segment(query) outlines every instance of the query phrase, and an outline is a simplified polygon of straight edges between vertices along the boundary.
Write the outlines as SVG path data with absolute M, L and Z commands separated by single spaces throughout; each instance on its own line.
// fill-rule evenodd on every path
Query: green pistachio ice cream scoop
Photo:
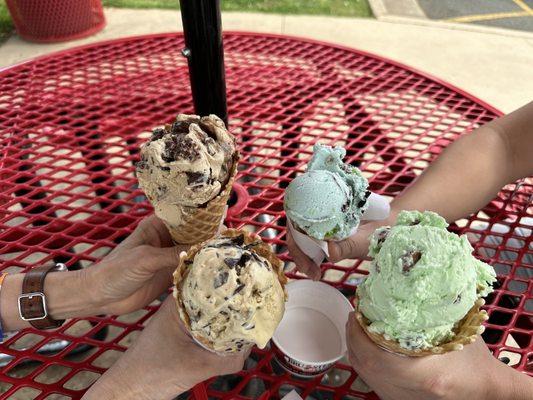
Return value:
M 372 236 L 368 254 L 374 258 L 369 275 L 358 288 L 359 310 L 370 323 L 369 331 L 381 334 L 387 338 L 397 341 L 401 347 L 409 350 L 431 348 L 454 338 L 454 326 L 468 313 L 478 298 L 485 296 L 492 291 L 492 284 L 495 280 L 495 272 L 491 266 L 476 259 L 472 254 L 473 249 L 465 236 L 459 236 L 448 231 L 446 221 L 434 212 L 401 211 L 394 226 L 380 228 Z

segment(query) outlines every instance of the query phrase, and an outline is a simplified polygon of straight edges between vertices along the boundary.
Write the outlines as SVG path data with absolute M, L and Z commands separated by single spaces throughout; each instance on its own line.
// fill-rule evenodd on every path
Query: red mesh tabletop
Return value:
M 186 61 L 182 56 L 182 34 L 162 34 L 101 43 L 44 57 L 3 70 L 0 74 L 0 126 L 2 158 L 0 204 L 0 257 L 2 270 L 24 271 L 39 263 L 65 261 L 70 267 L 85 267 L 99 260 L 132 231 L 140 219 L 152 211 L 138 187 L 133 172 L 139 146 L 148 137 L 150 128 L 172 120 L 178 112 L 193 112 Z M 259 34 L 229 33 L 225 37 L 229 116 L 232 131 L 239 136 L 242 159 L 236 187 L 237 201 L 228 214 L 227 225 L 253 229 L 274 245 L 285 261 L 290 262 L 284 243 L 283 190 L 295 174 L 303 171 L 316 141 L 346 146 L 348 161 L 359 165 L 371 182 L 371 190 L 393 198 L 418 176 L 439 153 L 460 135 L 496 117 L 499 113 L 480 101 L 447 84 L 393 62 L 358 51 L 307 40 Z M 517 369 L 533 376 L 533 279 L 533 247 L 531 243 L 533 182 L 527 179 L 508 186 L 483 210 L 452 225 L 453 231 L 470 234 L 478 257 L 494 265 L 498 274 L 497 290 L 489 297 L 486 308 L 490 315 L 484 337 L 493 353 Z M 158 309 L 157 301 L 142 311 L 119 317 L 96 317 L 69 321 L 55 332 L 21 331 L 1 345 L 0 388 L 4 398 L 80 398 L 87 386 L 102 374 L 143 328 L 143 323 Z M 195 388 L 190 395 L 198 399 L 279 398 L 294 388 L 304 397 L 319 399 L 375 399 L 345 362 L 341 362 L 322 379 L 297 380 L 278 368 L 268 350 L 254 350 L 243 371 L 227 379 L 215 378 Z M 323 264 L 324 280 L 352 297 L 358 279 L 366 273 L 367 260 L 350 260 L 335 264 Z

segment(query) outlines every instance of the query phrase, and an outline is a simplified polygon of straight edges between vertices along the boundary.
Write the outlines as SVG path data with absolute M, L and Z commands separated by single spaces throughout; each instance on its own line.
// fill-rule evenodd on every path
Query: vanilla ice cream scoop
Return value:
M 231 353 L 255 344 L 262 349 L 268 343 L 284 314 L 285 294 L 283 286 L 285 279 L 281 271 L 282 263 L 260 239 L 251 237 L 237 231 L 229 230 L 236 235 L 213 239 L 205 243 L 192 255 L 183 259 L 177 276 L 178 280 L 175 294 L 182 319 L 187 324 L 192 335 L 204 345 L 220 353 Z

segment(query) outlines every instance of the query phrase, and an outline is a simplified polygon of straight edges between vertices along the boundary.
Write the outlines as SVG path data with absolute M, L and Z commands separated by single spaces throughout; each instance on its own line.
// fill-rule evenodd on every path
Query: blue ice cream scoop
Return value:
M 296 228 L 310 236 L 320 240 L 341 240 L 349 236 L 353 229 L 359 225 L 362 215 L 368 206 L 367 199 L 370 194 L 367 179 L 363 177 L 359 169 L 343 162 L 346 151 L 341 147 L 331 147 L 316 143 L 314 147 L 314 154 L 308 165 L 307 171 L 293 180 L 286 189 L 284 202 L 284 206 L 286 214 Z

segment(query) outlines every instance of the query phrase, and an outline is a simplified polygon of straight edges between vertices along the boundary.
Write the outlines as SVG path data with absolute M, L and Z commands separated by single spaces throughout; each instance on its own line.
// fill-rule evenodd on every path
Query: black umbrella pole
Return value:
M 204 116 L 210 114 L 214 114 L 220 117 L 227 124 L 227 110 L 224 59 L 221 23 L 220 0 L 180 0 L 185 42 L 186 47 L 182 51 L 188 61 L 192 93 L 196 115 Z

